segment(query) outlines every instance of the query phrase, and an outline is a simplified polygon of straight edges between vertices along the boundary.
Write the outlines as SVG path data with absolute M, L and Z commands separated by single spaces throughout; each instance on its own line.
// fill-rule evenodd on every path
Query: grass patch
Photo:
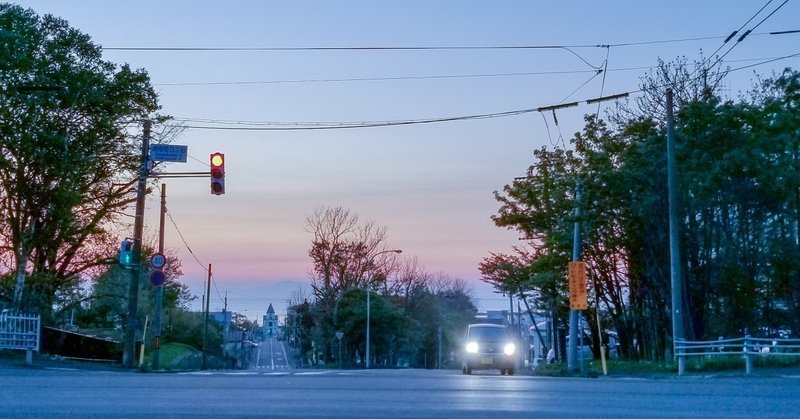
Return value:
M 652 377 L 677 375 L 678 371 L 677 362 L 666 362 L 632 361 L 614 359 L 607 361 L 608 376 L 643 376 Z M 687 357 L 685 372 L 690 373 L 715 372 L 745 372 L 745 360 L 741 354 L 732 353 L 728 355 L 718 355 L 707 357 Z M 533 371 L 533 375 L 556 377 L 597 377 L 603 374 L 601 360 L 591 360 L 584 363 L 583 373 L 579 371 L 572 372 L 568 370 L 566 362 L 560 362 L 552 364 L 541 364 Z M 796 367 L 800 367 L 800 357 L 761 356 L 755 353 L 752 357 L 753 369 L 776 369 Z
M 608 375 L 650 375 L 673 374 L 677 374 L 677 365 L 673 363 L 638 361 L 615 360 L 607 360 L 607 365 Z M 540 364 L 534 371 L 534 375 L 557 377 L 597 377 L 603 375 L 602 364 L 600 360 L 584 361 L 583 373 L 579 370 L 571 373 L 567 367 L 567 363 L 561 362 L 550 364 Z
M 199 353 L 201 352 L 191 346 L 180 343 L 167 343 L 162 345 L 159 351 L 159 365 L 161 369 L 172 369 L 177 360 L 183 359 L 184 357 Z M 153 366 L 153 352 L 151 349 L 146 355 L 146 362 L 148 366 Z
M 727 355 L 718 355 L 706 357 L 699 356 L 695 357 L 687 357 L 686 367 L 686 371 L 692 372 L 713 371 L 745 371 L 745 360 L 743 354 L 734 353 Z M 759 354 L 753 354 L 751 357 L 753 367 L 766 369 L 777 368 L 796 367 L 800 366 L 800 357 L 794 356 L 767 356 Z

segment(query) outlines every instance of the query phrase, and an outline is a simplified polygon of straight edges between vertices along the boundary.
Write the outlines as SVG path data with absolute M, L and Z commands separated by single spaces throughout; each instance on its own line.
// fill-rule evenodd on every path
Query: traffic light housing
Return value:
M 121 266 L 128 269 L 132 267 L 133 263 L 133 251 L 134 245 L 133 241 L 129 239 L 126 239 L 121 242 L 119 254 L 119 262 Z
M 221 195 L 225 193 L 225 161 L 224 154 L 218 152 L 210 154 L 210 181 L 211 193 L 214 195 Z

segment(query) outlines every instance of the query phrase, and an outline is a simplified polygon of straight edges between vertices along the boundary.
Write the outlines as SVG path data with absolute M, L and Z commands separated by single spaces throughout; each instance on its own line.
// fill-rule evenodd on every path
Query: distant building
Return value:
M 229 329 L 232 322 L 232 312 L 228 311 L 223 311 L 219 312 L 209 312 L 209 316 L 223 326 L 224 330 L 226 331 Z
M 278 315 L 276 314 L 272 304 L 270 303 L 266 313 L 263 317 L 263 331 L 265 338 L 270 337 L 277 336 L 278 332 Z

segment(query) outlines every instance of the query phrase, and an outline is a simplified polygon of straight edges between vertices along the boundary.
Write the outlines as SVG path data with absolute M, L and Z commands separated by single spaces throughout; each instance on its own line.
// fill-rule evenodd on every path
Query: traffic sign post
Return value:
M 337 331 L 335 335 L 338 340 L 339 348 L 338 354 L 339 368 L 340 370 L 342 367 L 342 362 L 341 341 L 344 335 L 345 334 L 341 331 Z
M 165 265 L 167 260 L 164 254 L 162 253 L 156 253 L 151 256 L 150 263 L 151 267 L 155 269 L 162 269 Z
M 163 271 L 159 269 L 158 270 L 154 270 L 151 272 L 150 279 L 152 285 L 158 287 L 162 287 L 165 282 L 166 277 Z

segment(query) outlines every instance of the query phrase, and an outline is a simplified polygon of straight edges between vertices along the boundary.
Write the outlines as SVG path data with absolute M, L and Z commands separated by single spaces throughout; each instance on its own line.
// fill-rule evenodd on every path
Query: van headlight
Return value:
M 466 346 L 466 351 L 469 353 L 477 353 L 478 351 L 478 344 L 475 342 L 468 342 Z
M 503 350 L 506 355 L 513 355 L 515 351 L 515 347 L 514 343 L 509 343 L 505 345 Z

